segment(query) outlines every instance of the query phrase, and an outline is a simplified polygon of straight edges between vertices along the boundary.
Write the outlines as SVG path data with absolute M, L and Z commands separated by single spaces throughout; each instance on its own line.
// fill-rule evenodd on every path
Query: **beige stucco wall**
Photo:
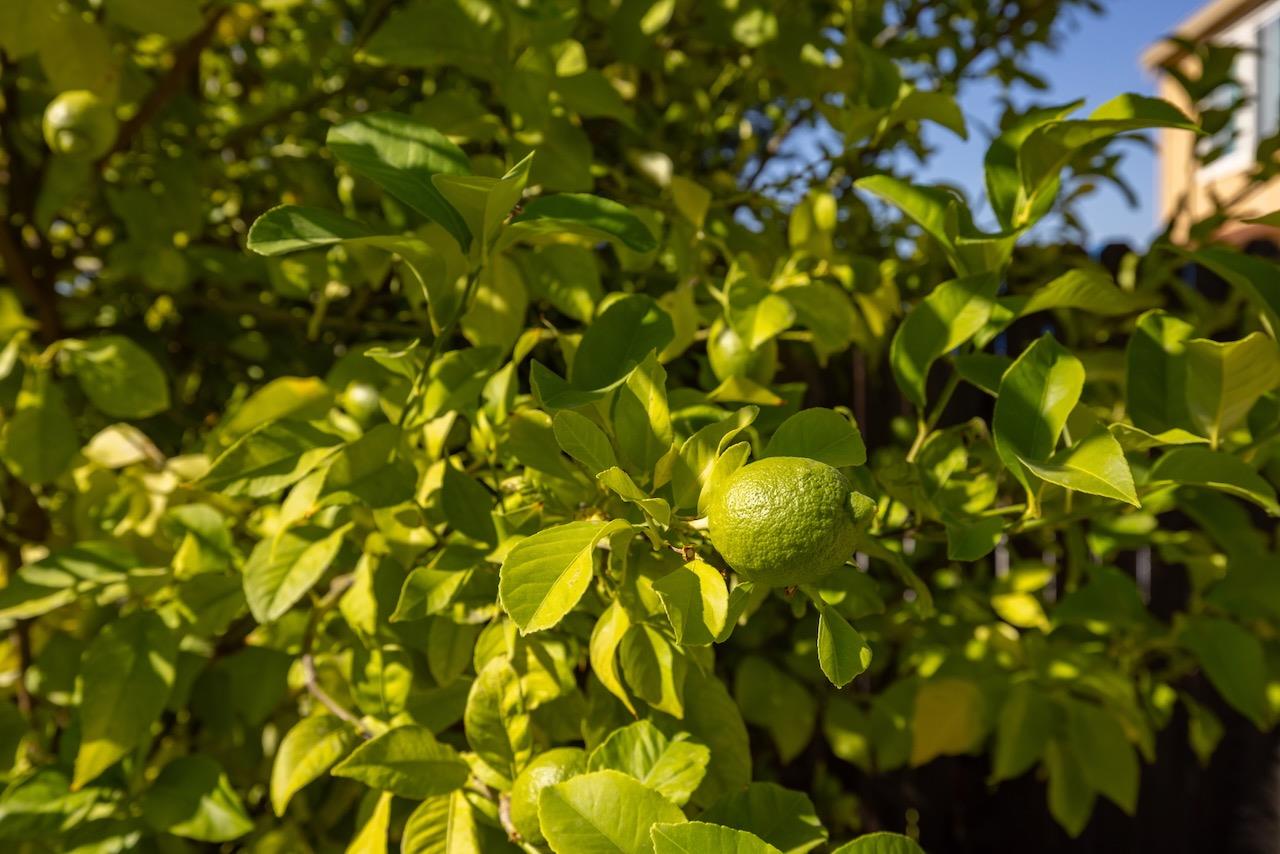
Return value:
M 1214 174 L 1209 180 L 1197 175 L 1194 153 L 1195 139 L 1193 134 L 1177 130 L 1161 130 L 1158 139 L 1157 195 L 1160 226 L 1177 217 L 1176 235 L 1183 236 L 1190 222 L 1202 219 L 1213 213 L 1216 199 L 1223 203 L 1236 199 L 1231 208 L 1233 219 L 1239 220 L 1280 210 L 1280 180 L 1273 180 L 1249 189 L 1248 170 Z M 1167 77 L 1161 77 L 1158 94 L 1189 113 L 1191 108 L 1179 87 Z
M 1197 174 L 1194 152 L 1197 137 L 1184 131 L 1164 130 L 1158 133 L 1156 188 L 1159 227 L 1173 221 L 1175 238 L 1185 238 L 1190 223 L 1212 215 L 1216 206 L 1215 202 L 1230 203 L 1232 218 L 1236 221 L 1280 210 L 1280 179 L 1250 186 L 1248 168 L 1225 172 L 1221 166 L 1209 170 L 1207 175 Z M 1214 0 L 1200 10 L 1180 28 L 1180 35 L 1194 39 L 1211 38 L 1261 5 L 1266 0 Z M 1173 51 L 1167 42 L 1152 47 L 1143 58 L 1143 63 L 1158 76 L 1157 94 L 1189 114 L 1193 112 L 1187 98 L 1175 82 L 1158 71 L 1156 65 L 1172 56 Z M 1241 234 L 1255 230 L 1229 224 L 1220 233 L 1223 237 L 1233 230 Z M 1183 57 L 1182 64 L 1196 62 L 1193 58 Z

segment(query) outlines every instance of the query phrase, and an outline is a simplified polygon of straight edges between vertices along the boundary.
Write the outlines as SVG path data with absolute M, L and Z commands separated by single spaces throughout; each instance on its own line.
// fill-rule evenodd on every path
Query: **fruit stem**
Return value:
M 709 518 L 704 516 L 690 521 L 685 524 L 692 530 L 701 531 L 706 531 L 709 527 Z

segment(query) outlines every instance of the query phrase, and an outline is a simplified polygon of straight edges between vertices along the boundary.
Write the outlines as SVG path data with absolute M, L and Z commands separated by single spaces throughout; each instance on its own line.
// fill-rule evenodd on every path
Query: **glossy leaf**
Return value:
M 1021 461 L 1042 462 L 1050 457 L 1066 422 L 1066 418 L 1078 401 L 1084 378 L 1084 369 L 1080 362 L 1047 334 L 1037 340 L 1011 365 L 1002 378 L 992 421 L 996 449 L 1001 459 L 1030 493 L 1035 488 Z
M 502 606 L 523 632 L 536 632 L 555 626 L 574 606 L 585 592 L 593 574 L 595 548 L 600 541 L 611 534 L 628 529 L 629 524 L 621 519 L 610 522 L 572 522 L 544 530 L 522 541 L 513 548 L 502 564 L 499 595 Z
M 764 452 L 764 456 L 794 456 L 815 459 L 835 467 L 858 466 L 866 462 L 866 451 L 859 429 L 848 417 L 834 410 L 815 407 L 803 410 L 791 416 L 775 430 Z
M 690 821 L 677 824 L 655 824 L 651 831 L 655 854 L 727 854 L 778 854 L 778 849 L 748 832 L 698 821 Z
M 614 731 L 588 757 L 588 771 L 609 770 L 621 771 L 635 778 L 679 806 L 686 804 L 703 780 L 711 752 L 706 746 L 689 740 L 681 734 L 672 740 L 648 721 L 642 720 Z
M 930 368 L 936 359 L 965 343 L 987 323 L 993 309 L 998 280 L 993 275 L 980 275 L 948 281 L 938 286 L 907 315 L 895 334 L 890 349 L 890 364 L 899 387 L 917 407 L 924 408 L 926 400 L 926 383 Z
M 1188 406 L 1192 421 L 1213 445 L 1217 446 L 1222 436 L 1241 422 L 1260 397 L 1280 385 L 1280 352 L 1274 340 L 1258 331 L 1238 341 L 1220 342 L 1204 339 L 1190 339 L 1185 344 L 1188 391 Z
M 427 728 L 411 725 L 394 728 L 360 745 L 332 769 L 333 775 L 357 780 L 371 787 L 412 799 L 420 799 L 445 794 L 460 787 L 465 783 L 469 773 L 467 765 L 452 747 L 438 742 Z
M 424 216 L 445 228 L 465 250 L 472 236 L 463 218 L 448 202 L 431 180 L 437 174 L 465 175 L 471 171 L 465 154 L 442 134 L 432 128 L 400 114 L 381 112 L 366 114 L 334 127 L 329 131 L 326 141 L 330 152 L 357 173 L 368 178 Z
M 562 854 L 648 854 L 655 850 L 649 831 L 654 824 L 684 823 L 685 818 L 678 806 L 628 775 L 613 770 L 602 770 L 575 777 L 542 790 L 539 799 L 539 814 L 542 831 L 552 851 Z
M 871 663 L 872 651 L 861 634 L 848 623 L 834 608 L 820 608 L 818 635 L 818 657 L 823 672 L 836 688 L 842 688 L 867 669 Z
M 80 342 L 68 342 L 67 348 L 74 373 L 84 393 L 99 410 L 111 417 L 132 419 L 143 418 L 162 412 L 170 407 L 168 380 L 164 371 L 151 354 L 129 338 L 116 335 L 107 335 Z
M 146 739 L 154 722 L 164 707 L 174 683 L 178 639 L 159 616 L 145 612 L 136 612 L 107 625 L 86 648 L 82 668 L 84 681 L 80 705 L 81 734 L 79 750 L 76 754 L 73 787 L 78 789 L 94 779 Z
M 272 808 L 277 816 L 282 816 L 293 795 L 326 772 L 332 765 L 347 754 L 356 741 L 354 733 L 347 723 L 332 715 L 314 715 L 302 719 L 286 733 L 277 751 L 273 764 L 270 784 Z
M 724 578 L 714 568 L 700 560 L 692 560 L 654 583 L 654 589 L 660 597 L 678 643 L 692 645 L 703 645 L 713 643 L 724 629 L 727 620 L 729 595 Z
M 142 798 L 142 815 L 150 826 L 173 835 L 205 842 L 228 842 L 249 833 L 254 825 L 222 767 L 212 758 L 202 755 L 175 758 L 165 766 Z

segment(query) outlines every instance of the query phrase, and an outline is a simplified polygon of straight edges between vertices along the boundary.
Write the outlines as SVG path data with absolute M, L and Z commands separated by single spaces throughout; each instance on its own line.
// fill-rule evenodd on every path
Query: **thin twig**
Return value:
M 303 655 L 301 660 L 304 672 L 304 683 L 307 690 L 314 698 L 328 709 L 332 714 L 357 728 L 365 738 L 372 737 L 372 733 L 360 719 L 340 704 L 319 685 L 316 668 L 312 654 L 308 652 Z
M 173 64 L 151 91 L 135 113 L 121 127 L 113 146 L 97 163 L 100 170 L 114 153 L 128 150 L 137 134 L 156 117 L 172 98 L 180 92 L 189 74 L 197 65 L 200 55 L 214 37 L 218 23 L 231 6 L 227 4 L 219 7 L 210 13 L 203 26 L 176 52 Z
M 57 307 L 56 293 L 36 280 L 27 261 L 25 254 L 6 218 L 0 214 L 0 258 L 9 277 L 35 307 L 42 340 L 49 344 L 61 336 L 62 326 Z
M 415 378 L 398 422 L 402 428 L 407 422 L 410 411 L 416 406 L 428 378 L 430 370 L 443 345 L 452 337 L 467 309 L 478 284 L 480 272 L 477 268 L 470 276 L 459 304 L 448 321 L 432 341 L 424 363 Z

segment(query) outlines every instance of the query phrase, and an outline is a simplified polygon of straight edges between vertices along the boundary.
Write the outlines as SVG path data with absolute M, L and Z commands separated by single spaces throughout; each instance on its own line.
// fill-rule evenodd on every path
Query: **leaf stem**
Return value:
M 455 311 L 433 340 L 429 348 L 425 361 L 415 378 L 404 407 L 401 412 L 397 425 L 403 428 L 408 420 L 409 413 L 417 404 L 425 387 L 431 368 L 446 341 L 452 337 L 468 307 L 477 288 L 480 274 L 480 267 L 470 274 L 462 297 Z
M 906 456 L 907 462 L 913 462 L 921 449 L 925 441 L 940 419 L 958 386 L 960 377 L 957 371 L 953 369 L 933 409 L 926 418 L 919 420 L 916 438 Z

